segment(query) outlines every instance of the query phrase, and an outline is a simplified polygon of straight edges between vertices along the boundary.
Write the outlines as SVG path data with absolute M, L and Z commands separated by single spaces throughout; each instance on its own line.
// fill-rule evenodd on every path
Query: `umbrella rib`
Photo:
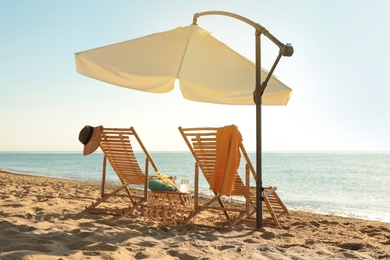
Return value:
M 188 48 L 189 43 L 194 31 L 194 29 L 191 30 L 191 35 L 187 38 L 187 42 L 184 52 L 182 56 L 182 58 L 180 62 L 179 69 L 177 73 L 176 78 L 179 79 L 179 77 L 183 63 L 184 59 L 186 56 L 186 55 Z M 195 26 L 199 28 L 197 25 L 191 25 L 192 26 L 190 27 Z

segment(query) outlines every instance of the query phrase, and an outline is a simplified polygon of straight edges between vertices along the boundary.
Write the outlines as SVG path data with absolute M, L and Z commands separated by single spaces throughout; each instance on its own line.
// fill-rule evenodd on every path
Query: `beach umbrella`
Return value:
M 256 64 L 236 52 L 225 44 L 215 38 L 207 31 L 197 26 L 195 17 L 207 14 L 220 14 L 233 16 L 237 18 L 243 18 L 230 13 L 220 12 L 206 12 L 195 14 L 193 24 L 183 27 L 101 47 L 76 53 L 75 58 L 78 73 L 105 82 L 127 88 L 154 93 L 162 93 L 171 91 L 174 87 L 175 80 L 179 80 L 180 89 L 184 98 L 195 101 L 221 104 L 244 105 L 255 105 L 258 107 L 262 105 L 286 105 L 290 97 L 292 90 L 271 74 L 274 67 L 268 72 L 263 69 L 259 70 L 259 62 L 256 58 Z M 260 91 L 258 82 L 259 78 L 266 78 L 268 86 Z M 260 185 L 257 190 L 261 190 L 261 170 L 257 168 L 257 181 Z M 261 125 L 257 124 L 257 131 L 261 133 Z M 257 39 L 255 44 L 260 44 Z M 258 148 L 257 153 L 261 153 Z M 257 161 L 262 158 L 257 157 Z
M 155 93 L 162 93 L 171 91 L 174 87 L 175 79 L 179 80 L 180 89 L 184 98 L 195 101 L 225 104 L 254 105 L 253 94 L 255 83 L 255 64 L 242 56 L 215 38 L 208 32 L 195 25 L 185 26 L 168 31 L 110 45 L 82 52 L 76 53 L 77 72 L 86 76 L 112 84 L 132 89 Z M 263 97 L 263 105 L 286 105 L 292 91 L 275 77 L 272 77 Z M 267 72 L 262 69 L 262 76 L 266 78 Z

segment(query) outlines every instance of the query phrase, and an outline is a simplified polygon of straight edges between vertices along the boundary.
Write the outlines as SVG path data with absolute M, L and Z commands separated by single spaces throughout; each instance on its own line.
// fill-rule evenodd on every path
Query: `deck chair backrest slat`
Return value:
M 141 169 L 138 161 L 133 150 L 132 143 L 131 145 L 130 137 L 135 137 L 136 134 L 134 128 L 103 128 L 101 133 L 102 139 L 100 146 L 105 155 L 110 163 L 114 171 L 115 171 L 122 183 L 137 184 L 145 184 L 145 173 Z M 134 138 L 138 141 L 138 138 Z M 142 144 L 139 145 L 143 146 Z
M 214 169 L 216 158 L 216 135 L 218 128 L 179 128 L 180 131 L 196 160 L 199 164 L 201 170 L 208 183 L 210 184 L 214 173 Z M 235 182 L 234 189 L 232 195 L 246 195 L 246 189 L 241 177 L 237 174 Z
M 87 208 L 90 212 L 120 215 L 128 215 L 138 208 L 143 208 L 148 201 L 148 182 L 150 177 L 155 175 L 154 173 L 158 171 L 157 167 L 133 127 L 127 128 L 106 128 L 100 125 L 100 147 L 104 154 L 102 172 L 102 181 L 100 197 Z M 111 166 L 121 183 L 120 185 L 107 186 L 107 167 Z M 144 165 L 140 165 L 136 155 L 140 155 L 145 158 Z M 133 147 L 142 148 L 143 154 L 135 153 Z M 131 190 L 131 185 L 137 185 L 136 189 L 142 188 L 142 191 Z M 107 207 L 102 206 L 103 203 L 109 203 Z M 114 201 L 112 198 L 116 198 Z

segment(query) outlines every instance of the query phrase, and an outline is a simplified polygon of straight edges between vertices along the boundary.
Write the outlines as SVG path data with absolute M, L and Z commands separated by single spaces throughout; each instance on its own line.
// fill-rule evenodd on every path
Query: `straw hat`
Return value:
M 101 126 L 94 127 L 87 125 L 80 131 L 79 136 L 79 141 L 84 145 L 83 154 L 84 156 L 93 153 L 99 147 L 101 140 L 101 132 L 100 130 Z

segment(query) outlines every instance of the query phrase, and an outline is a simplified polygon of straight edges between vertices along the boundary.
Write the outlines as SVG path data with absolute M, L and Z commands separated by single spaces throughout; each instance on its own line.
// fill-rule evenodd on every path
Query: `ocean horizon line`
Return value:
M 334 154 L 341 153 L 339 154 L 352 153 L 360 154 L 365 153 L 390 153 L 390 150 L 266 150 L 261 153 L 292 153 L 296 154 L 303 153 L 301 154 L 314 153 L 330 153 Z M 0 153 L 82 153 L 82 151 L 77 151 L 57 150 L 53 151 L 47 150 L 40 151 L 36 150 L 28 150 L 24 151 L 22 150 L 20 151 L 0 151 Z M 185 153 L 190 152 L 189 150 L 149 150 L 148 153 Z M 256 153 L 256 150 L 247 150 L 248 153 Z M 135 149 L 134 152 L 142 152 L 142 150 Z M 104 153 L 101 151 L 97 151 L 93 153 Z

